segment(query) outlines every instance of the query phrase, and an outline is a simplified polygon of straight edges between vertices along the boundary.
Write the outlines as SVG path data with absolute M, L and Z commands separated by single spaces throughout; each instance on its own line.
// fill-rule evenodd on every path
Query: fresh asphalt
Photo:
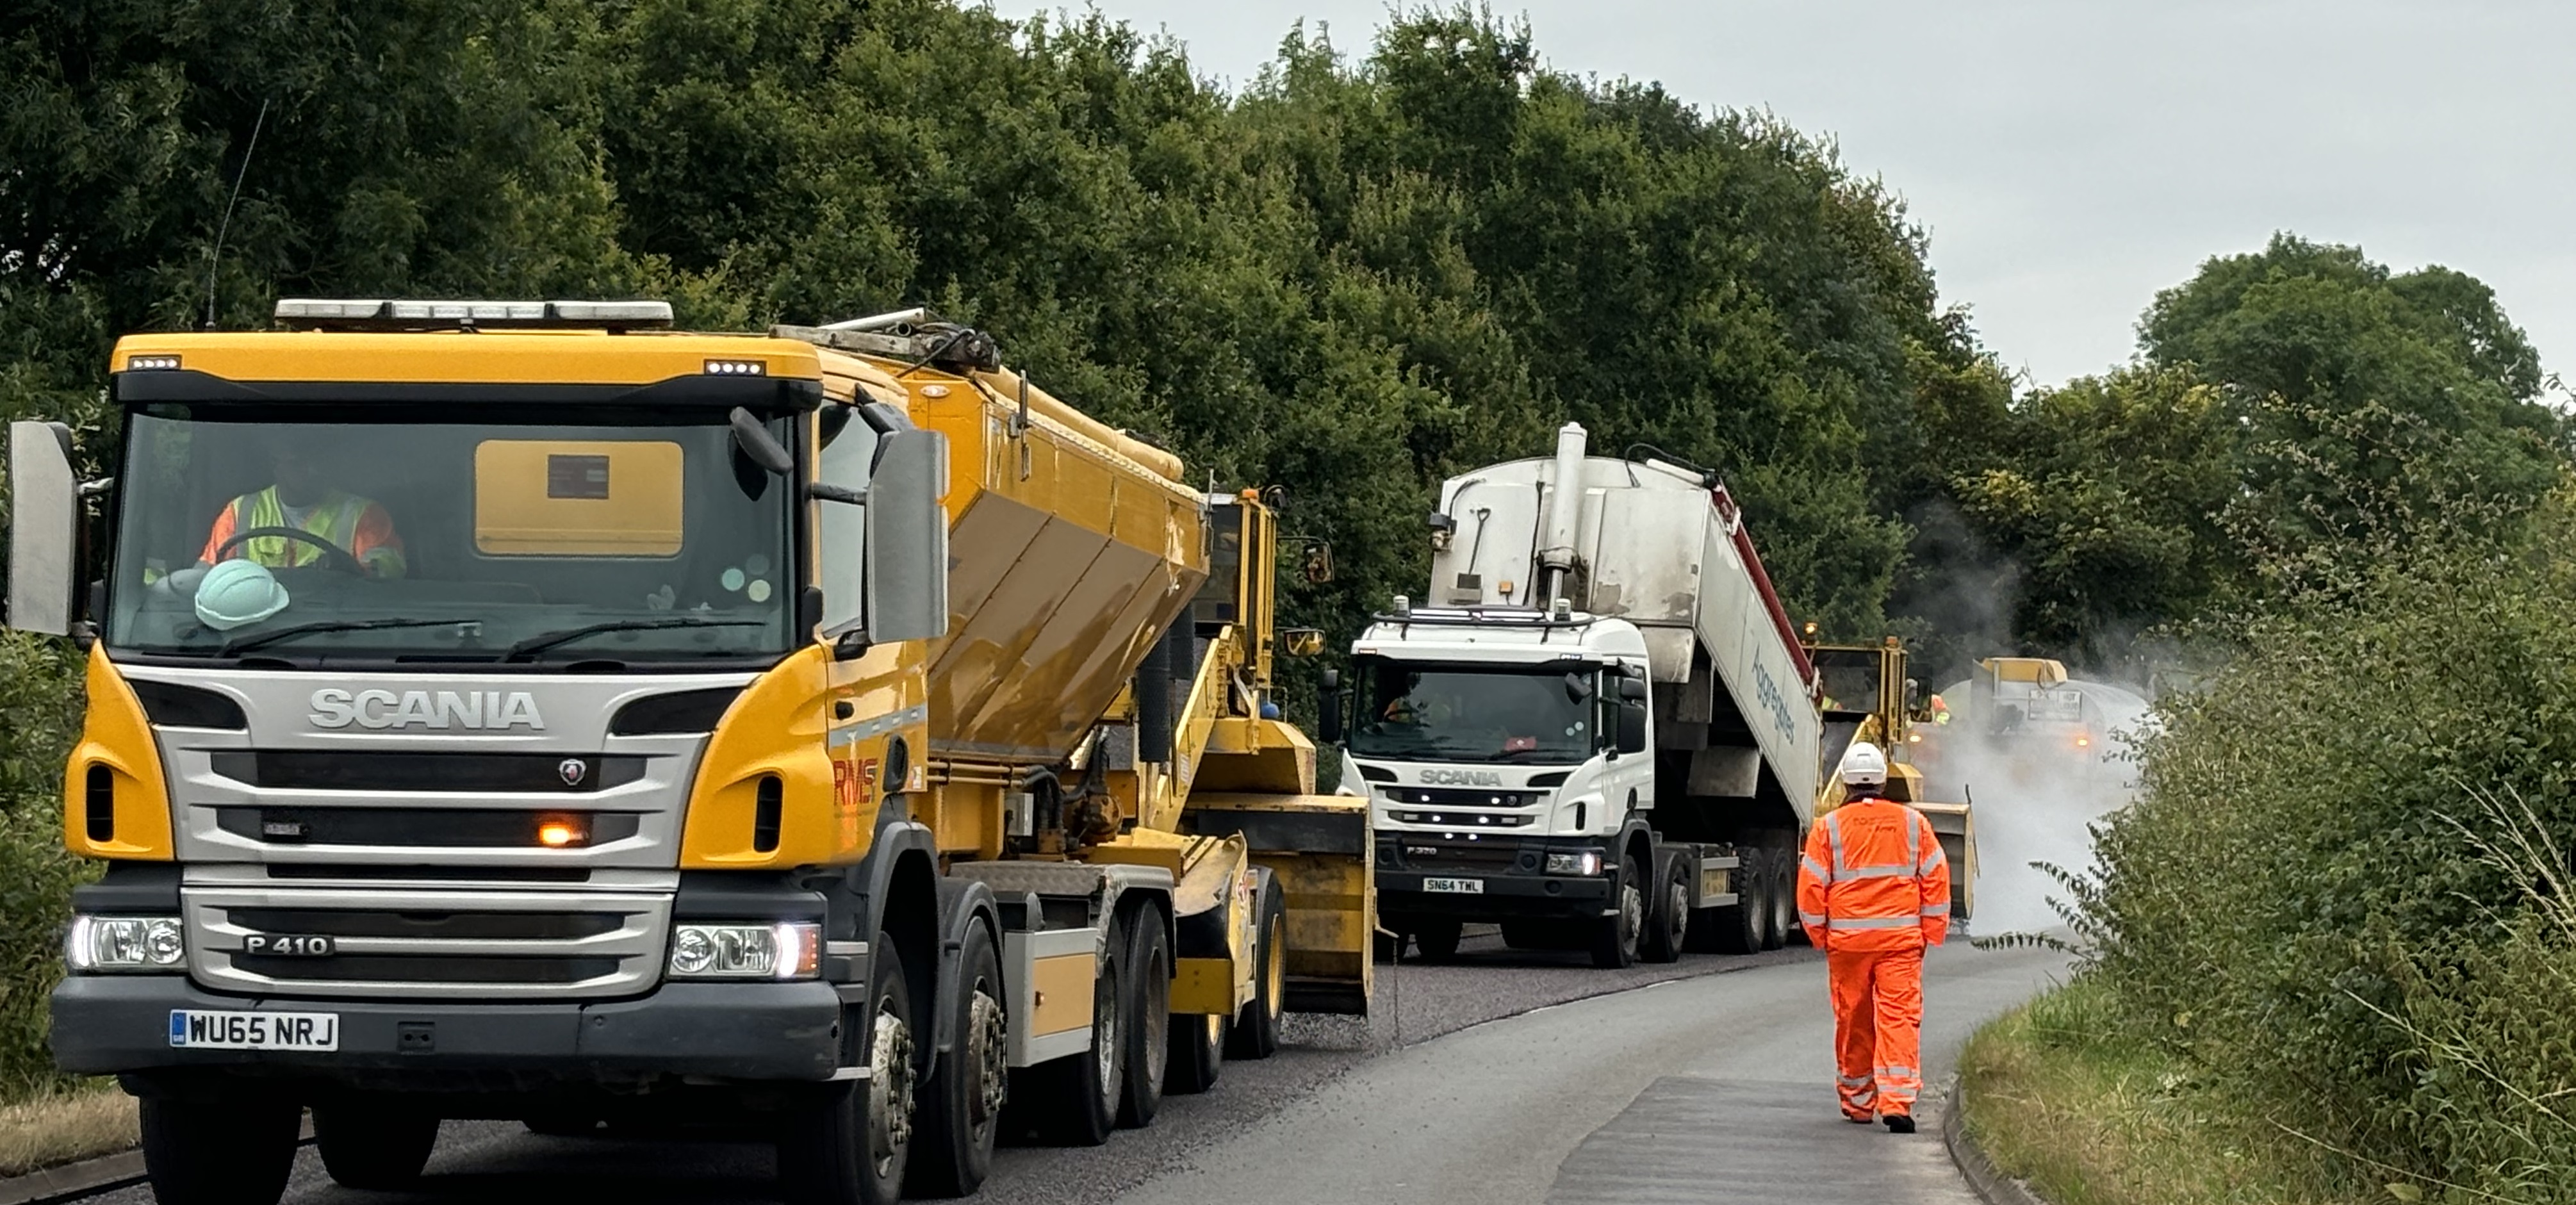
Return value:
M 1924 1202 L 1973 1202 L 1940 1147 L 1938 1090 L 1927 1093 L 1920 1132 L 1907 1138 L 1842 1122 L 1834 1107 L 1822 957 L 1804 948 L 1751 957 L 1691 956 L 1679 964 L 1598 972 L 1578 955 L 1506 951 L 1491 936 L 1470 939 L 1457 966 L 1380 965 L 1374 1016 L 1360 1019 L 1293 1017 L 1284 1047 L 1269 1061 L 1229 1064 L 1210 1094 L 1168 1098 L 1157 1122 L 1092 1149 L 1004 1148 L 978 1201 L 991 1205 L 1202 1205 L 1211 1200 L 1261 1200 L 1267 1205 L 1351 1202 Z M 457 1205 L 585 1199 L 699 1205 L 776 1200 L 768 1149 L 758 1144 L 643 1137 L 541 1138 L 508 1123 L 448 1122 L 419 1193 L 362 1193 L 334 1186 L 308 1147 L 285 1198 L 296 1205 Z M 2063 958 L 2043 951 L 1978 951 L 1959 943 L 1934 952 L 1927 969 L 1926 1084 L 1945 1082 L 1960 1044 L 1977 1023 L 2021 1001 L 2063 972 Z M 146 1205 L 149 1190 L 138 1187 L 91 1199 L 113 1205 Z

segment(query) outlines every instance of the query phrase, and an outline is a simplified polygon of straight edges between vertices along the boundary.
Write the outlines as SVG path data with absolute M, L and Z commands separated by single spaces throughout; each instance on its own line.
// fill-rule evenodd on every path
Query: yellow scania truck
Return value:
M 270 1205 L 282 1192 L 305 1108 L 329 1174 L 352 1187 L 397 1187 L 419 1175 L 443 1118 L 515 1118 L 548 1133 L 633 1121 L 747 1120 L 775 1135 L 791 1200 L 841 1203 L 973 1192 L 1005 1126 L 1080 1144 L 1152 1120 L 1163 1092 L 1206 1089 L 1224 1057 L 1269 1054 L 1284 1010 L 1365 1011 L 1373 925 L 1366 805 L 1314 792 L 1314 746 L 1268 702 L 1274 657 L 1321 641 L 1274 624 L 1275 515 L 1261 495 L 1196 492 L 1175 457 L 1084 416 L 1005 367 L 989 335 L 914 312 L 751 336 L 672 333 L 662 303 L 287 300 L 272 332 L 133 335 L 113 351 L 114 473 L 80 481 L 61 426 L 13 426 L 10 624 L 86 644 L 88 714 L 65 781 L 65 841 L 106 868 L 76 898 L 51 1040 L 65 1071 L 115 1075 L 141 1100 L 146 1164 L 161 1201 Z

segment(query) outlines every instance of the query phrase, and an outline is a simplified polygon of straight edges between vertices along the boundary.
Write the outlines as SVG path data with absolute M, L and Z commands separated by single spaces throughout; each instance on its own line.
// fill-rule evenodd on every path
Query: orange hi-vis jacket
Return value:
M 383 506 L 369 499 L 335 491 L 311 511 L 301 528 L 352 554 L 376 577 L 401 577 L 406 569 L 403 544 Z M 238 531 L 291 526 L 274 486 L 235 498 L 216 518 L 199 560 L 213 564 L 225 543 Z M 304 542 L 274 535 L 247 539 L 231 553 L 232 558 L 247 559 L 274 569 L 317 563 L 324 558 L 322 550 Z
M 1942 944 L 1947 934 L 1951 888 L 1949 866 L 1928 820 L 1905 804 L 1871 797 L 1848 803 L 1826 814 L 1808 836 L 1798 880 L 1797 907 L 1812 944 L 1830 951 L 1892 951 Z

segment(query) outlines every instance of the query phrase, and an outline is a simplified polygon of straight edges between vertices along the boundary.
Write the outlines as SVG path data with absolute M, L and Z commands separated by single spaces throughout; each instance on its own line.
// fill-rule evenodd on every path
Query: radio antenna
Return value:
M 216 326 L 217 279 L 223 245 L 228 233 L 229 221 L 236 207 L 271 100 L 264 98 L 245 149 L 228 202 L 219 224 L 218 233 L 210 252 L 204 329 L 212 331 Z

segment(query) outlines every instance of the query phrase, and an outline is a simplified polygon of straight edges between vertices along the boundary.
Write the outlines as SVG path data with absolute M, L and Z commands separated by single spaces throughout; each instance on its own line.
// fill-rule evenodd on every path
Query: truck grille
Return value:
M 185 888 L 191 974 L 208 989 L 265 995 L 367 998 L 601 998 L 640 994 L 656 983 L 667 946 L 670 900 L 667 895 L 578 891 L 413 889 L 314 890 L 267 888 Z M 332 937 L 335 949 L 329 957 L 246 955 L 244 939 L 253 933 Z

